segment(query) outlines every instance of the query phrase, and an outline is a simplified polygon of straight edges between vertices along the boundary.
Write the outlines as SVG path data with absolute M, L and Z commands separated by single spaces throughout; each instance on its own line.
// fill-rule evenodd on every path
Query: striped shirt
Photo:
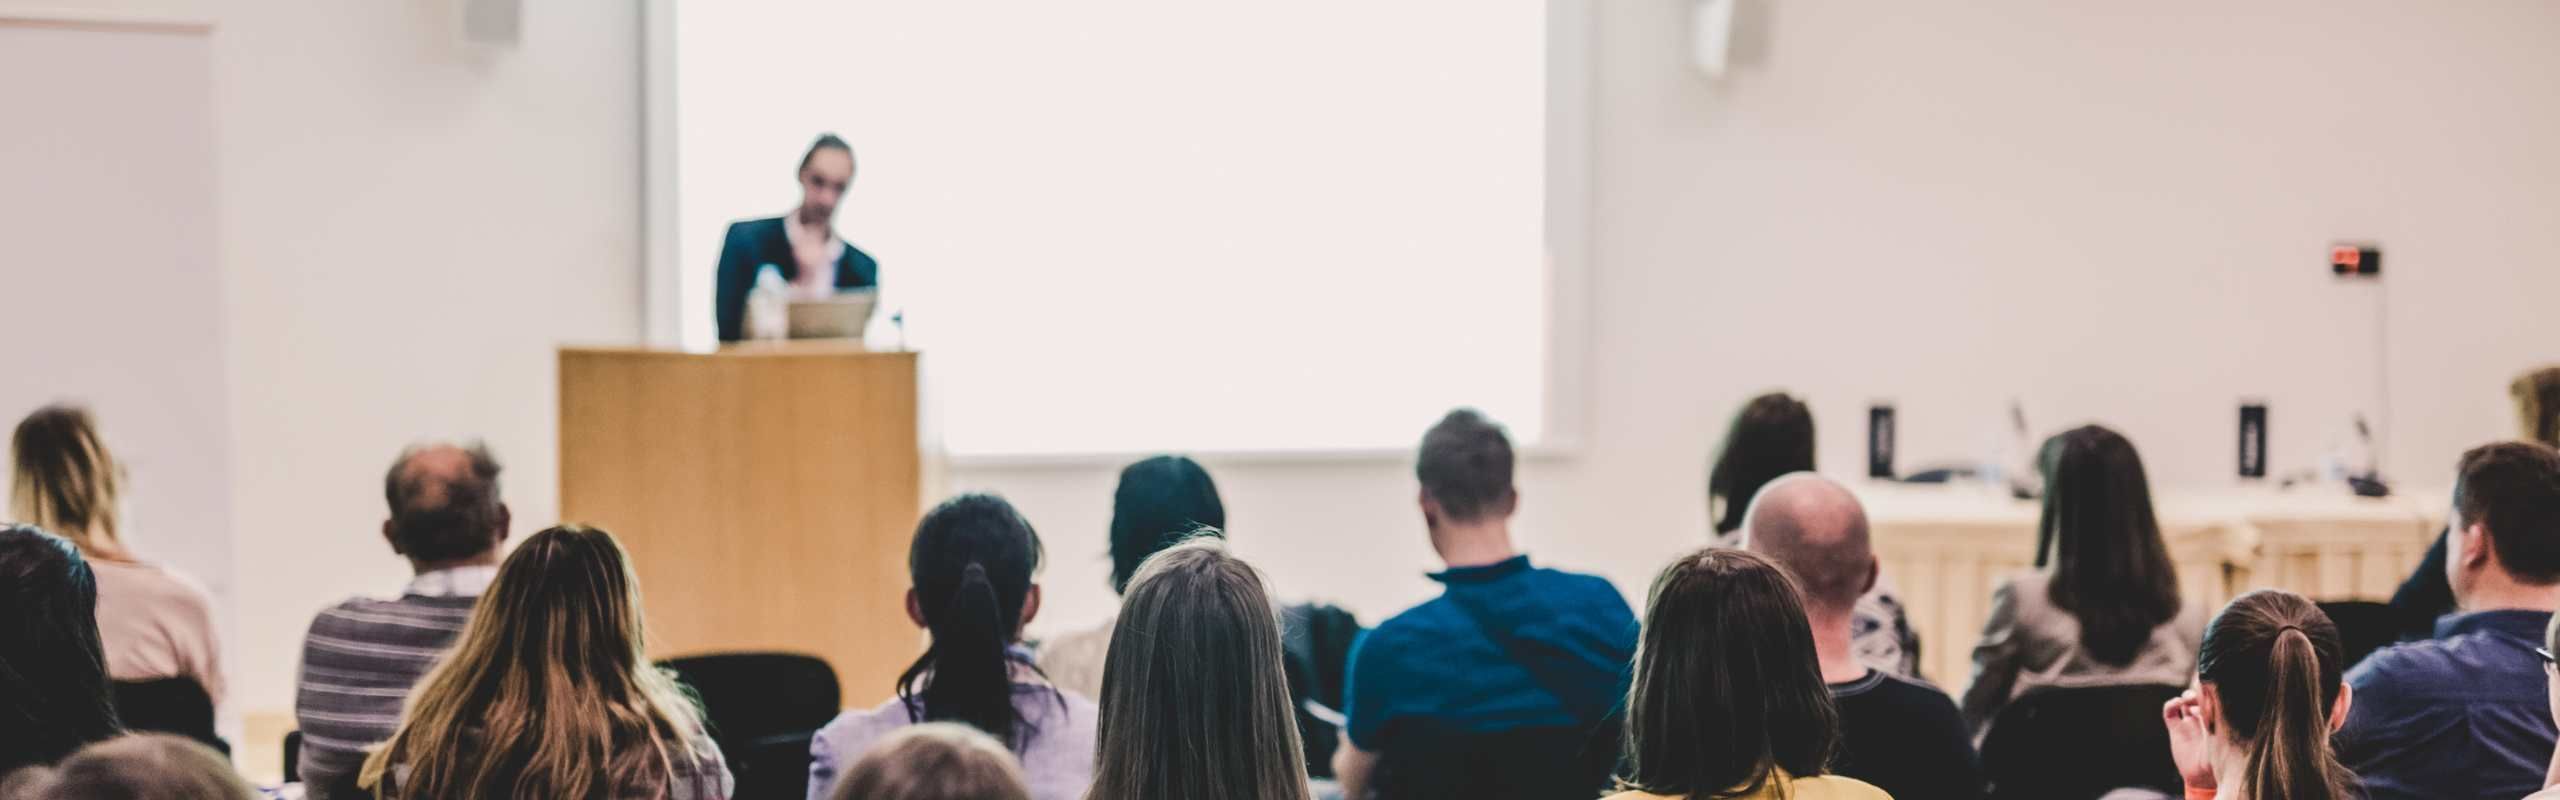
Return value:
M 449 649 L 466 623 L 476 599 L 494 570 L 481 566 L 419 575 L 404 595 L 394 600 L 350 599 L 320 613 L 311 624 L 303 650 L 295 713 L 303 739 L 298 764 L 309 799 L 368 797 L 354 783 L 369 749 L 384 742 L 395 731 L 408 693 L 439 656 Z

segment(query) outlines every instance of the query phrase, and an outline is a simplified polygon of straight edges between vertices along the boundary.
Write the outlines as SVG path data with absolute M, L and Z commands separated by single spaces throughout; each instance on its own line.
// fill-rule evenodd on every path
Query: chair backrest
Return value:
M 841 694 L 836 674 L 824 660 L 809 655 L 786 653 L 728 653 L 679 658 L 660 662 L 696 693 L 702 703 L 707 725 L 737 781 L 733 800 L 798 798 L 805 797 L 810 765 L 809 745 L 813 734 L 841 711 Z
M 1284 666 L 1310 776 L 1320 778 L 1332 778 L 1331 760 L 1338 741 L 1338 727 L 1309 710 L 1310 703 L 1333 709 L 1341 709 L 1350 649 L 1364 630 L 1352 614 L 1334 605 L 1301 604 L 1282 608 Z
M 196 740 L 222 753 L 229 754 L 229 745 L 216 734 L 214 705 L 208 694 L 195 679 L 183 677 L 141 681 L 115 681 L 112 688 L 112 699 L 118 715 L 128 730 L 174 734 Z
M 1593 726 L 1549 726 L 1516 728 L 1495 732 L 1471 732 L 1438 725 L 1400 722 L 1385 746 L 1375 780 L 1377 800 L 1438 800 L 1463 797 L 1472 800 L 1556 800 L 1560 798 L 1594 798 L 1603 794 L 1618 763 L 1623 721 L 1613 718 Z
M 2183 791 L 2161 717 L 2162 706 L 2183 691 L 2181 686 L 2133 685 L 2042 690 L 2015 699 L 1997 715 L 1983 742 L 1982 755 L 1992 800 L 2094 800 L 2122 787 L 2147 788 L 2173 795 Z
M 2368 601 L 2325 601 L 2316 604 L 2338 627 L 2342 642 L 2344 668 L 2351 668 L 2373 652 L 2398 640 L 2402 623 L 2399 613 L 2387 603 Z
M 803 653 L 726 653 L 672 659 L 660 662 L 699 695 L 712 736 L 725 746 L 732 741 L 743 742 L 772 735 L 813 731 L 823 726 L 842 710 L 838 678 L 826 661 Z

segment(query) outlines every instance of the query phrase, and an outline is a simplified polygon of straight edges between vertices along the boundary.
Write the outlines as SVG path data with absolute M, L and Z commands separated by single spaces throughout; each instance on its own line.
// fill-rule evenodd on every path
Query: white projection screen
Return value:
M 797 202 L 794 166 L 817 132 L 836 131 L 855 145 L 859 167 L 837 229 L 881 261 L 884 290 L 874 343 L 903 341 L 925 354 L 927 404 L 944 450 L 958 457 L 1150 452 L 1298 452 L 1406 448 L 1439 412 L 1470 404 L 1506 422 L 1522 442 L 1545 442 L 1554 424 L 1558 262 L 1578 259 L 1552 242 L 1549 0 L 1332 0 L 1251 4 L 1164 0 L 926 3 L 879 0 L 672 0 L 672 25 L 651 94 L 674 109 L 652 124 L 672 131 L 672 181 L 651 180 L 673 198 L 674 255 L 657 296 L 683 345 L 711 345 L 711 279 L 727 222 L 782 213 Z

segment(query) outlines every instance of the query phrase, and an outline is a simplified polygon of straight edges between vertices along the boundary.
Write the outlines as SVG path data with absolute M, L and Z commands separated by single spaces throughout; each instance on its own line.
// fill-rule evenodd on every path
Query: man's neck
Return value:
M 2560 584 L 2545 586 L 2526 585 L 2502 575 L 2484 573 L 2473 588 L 2458 600 L 2461 610 L 2467 613 L 2487 611 L 2516 610 L 2550 613 L 2560 609 Z
M 1851 616 L 1846 613 L 1813 615 L 1809 619 L 1812 635 L 1824 681 L 1829 684 L 1845 684 L 1865 678 L 1871 670 L 1857 661 L 1854 654 Z
M 1490 566 L 1504 562 L 1519 555 L 1512 543 L 1506 519 L 1493 518 L 1488 520 L 1466 523 L 1442 523 L 1432 536 L 1434 547 L 1447 567 L 1453 569 Z
M 453 569 L 472 567 L 494 567 L 500 562 L 494 549 L 489 552 L 474 556 L 456 559 L 429 561 L 412 559 L 413 575 L 421 575 Z

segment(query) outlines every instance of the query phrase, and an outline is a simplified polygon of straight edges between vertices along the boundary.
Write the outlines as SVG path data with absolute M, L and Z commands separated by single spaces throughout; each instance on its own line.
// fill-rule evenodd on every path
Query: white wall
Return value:
M 2407 483 L 2439 485 L 2459 449 L 2513 432 L 2503 385 L 2526 365 L 2560 360 L 2560 271 L 2547 262 L 2560 240 L 2560 93 L 2551 92 L 2560 5 L 2180 1 L 2129 6 L 2023 0 L 1952 4 L 1764 0 L 1744 3 L 1745 63 L 1722 83 L 1699 76 L 1686 62 L 1683 2 L 1599 3 L 1590 439 L 1579 456 L 1527 466 L 1522 526 L 1531 551 L 1609 575 L 1634 594 L 1671 553 L 1700 543 L 1704 464 L 1729 412 L 1751 393 L 1784 386 L 1812 398 L 1827 471 L 1858 474 L 1866 403 L 1891 398 L 1901 407 L 1904 461 L 1977 456 L 2008 397 L 2022 397 L 2038 429 L 2104 419 L 2136 439 L 2161 485 L 2229 482 L 2237 399 L 2269 399 L 2277 468 L 2314 465 L 2353 411 L 2377 407 L 2372 290 L 2323 277 L 2326 244 L 2339 237 L 2379 239 L 2387 252 L 2392 422 L 2387 465 Z M 1270 568 L 1285 594 L 1346 599 L 1372 620 L 1434 590 L 1418 573 L 1429 565 L 1404 464 L 1215 464 L 1242 550 Z M 960 468 L 953 488 L 1001 490 L 1023 504 L 1051 544 L 1050 625 L 1082 624 L 1109 611 L 1101 560 L 1112 467 Z
M 403 444 L 424 436 L 485 436 L 509 467 L 504 482 L 523 535 L 556 517 L 555 345 L 564 342 L 635 343 L 640 333 L 638 6 L 616 0 L 552 0 L 525 4 L 521 43 L 491 48 L 462 41 L 460 1 L 317 3 L 276 0 L 0 1 L 0 9 L 59 9 L 88 14 L 184 16 L 213 23 L 220 261 L 226 276 L 234 464 L 238 617 L 229 642 L 235 708 L 252 712 L 288 709 L 301 632 L 315 610 L 349 594 L 397 592 L 407 572 L 380 541 L 382 471 Z

